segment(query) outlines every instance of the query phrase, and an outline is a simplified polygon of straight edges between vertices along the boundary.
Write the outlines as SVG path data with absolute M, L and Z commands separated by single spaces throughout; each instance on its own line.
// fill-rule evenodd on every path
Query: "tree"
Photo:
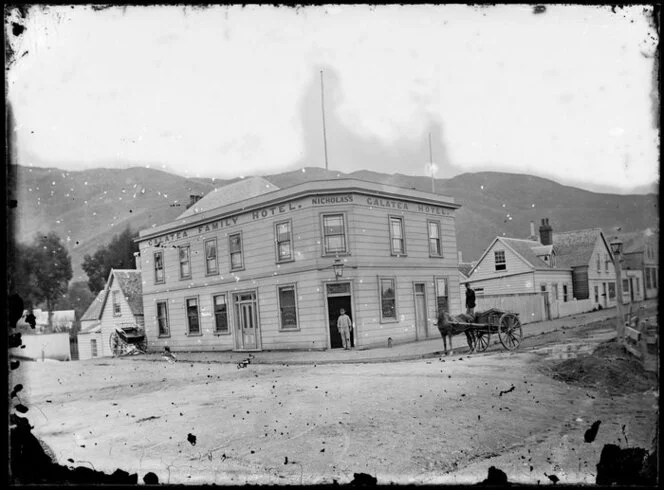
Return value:
M 133 233 L 128 226 L 123 232 L 115 236 L 108 245 L 98 248 L 92 256 L 85 254 L 82 267 L 88 276 L 88 285 L 91 292 L 95 295 L 104 288 L 105 281 L 112 269 L 133 269 L 135 266 L 135 260 L 134 253 L 139 252 L 138 245 L 134 240 L 138 235 L 138 232 Z
M 52 314 L 58 301 L 67 290 L 69 282 L 73 275 L 70 255 L 57 233 L 52 232 L 47 235 L 38 234 L 31 246 L 20 246 L 17 268 L 20 278 L 18 288 L 21 295 L 28 299 L 27 303 L 32 307 L 41 302 L 45 302 L 48 313 L 49 328 L 52 327 Z

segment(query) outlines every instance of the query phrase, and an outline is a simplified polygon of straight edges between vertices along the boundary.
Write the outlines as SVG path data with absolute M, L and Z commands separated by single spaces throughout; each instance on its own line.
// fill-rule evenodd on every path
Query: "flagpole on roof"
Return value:
M 429 145 L 430 161 L 430 165 L 432 184 L 432 193 L 435 193 L 435 187 L 434 170 L 432 153 L 431 134 L 430 132 L 429 134 Z
M 325 165 L 325 169 L 328 170 L 328 157 L 327 152 L 326 131 L 325 120 L 324 97 L 323 73 L 323 70 L 320 71 L 321 83 L 321 97 L 322 115 L 323 129 L 324 145 Z

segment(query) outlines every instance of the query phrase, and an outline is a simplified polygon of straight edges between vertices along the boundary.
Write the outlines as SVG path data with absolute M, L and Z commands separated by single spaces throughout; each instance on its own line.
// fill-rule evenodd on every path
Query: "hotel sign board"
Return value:
M 395 199 L 389 199 L 367 195 L 347 193 L 348 194 L 328 194 L 305 199 L 300 199 L 273 206 L 267 207 L 247 213 L 243 213 L 223 218 L 179 231 L 148 239 L 146 244 L 150 247 L 158 247 L 163 244 L 188 238 L 221 229 L 231 228 L 254 221 L 280 215 L 286 215 L 291 212 L 305 208 L 315 208 L 324 206 L 347 205 L 351 204 L 371 208 L 369 209 L 384 208 L 419 213 L 435 216 L 453 216 L 453 210 L 438 206 L 423 204 Z

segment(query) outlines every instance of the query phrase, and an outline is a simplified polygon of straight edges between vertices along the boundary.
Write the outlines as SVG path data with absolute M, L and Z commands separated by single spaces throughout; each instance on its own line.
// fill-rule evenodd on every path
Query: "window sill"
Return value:
M 190 274 L 189 276 L 181 277 L 179 279 L 180 281 L 191 280 L 192 278 L 192 277 Z
M 155 280 L 154 285 L 160 285 L 165 284 L 165 280 L 160 280 L 162 281 L 156 281 Z
M 320 256 L 327 258 L 331 258 L 342 257 L 350 256 L 353 255 L 349 252 L 340 252 L 336 253 L 332 252 L 334 253 L 324 253 Z
M 244 271 L 245 270 L 244 265 L 243 267 L 234 269 L 230 269 L 230 271 L 231 273 L 236 272 Z
M 186 336 L 197 337 L 202 336 L 202 333 L 194 333 L 186 332 L 185 334 Z
M 381 318 L 380 322 L 378 323 L 383 324 L 399 323 L 399 320 L 397 319 L 390 319 L 392 318 L 385 319 Z
M 216 272 L 210 272 L 206 273 L 206 277 L 213 276 L 217 276 L 219 275 L 219 271 L 214 271 Z
M 223 332 L 214 332 L 213 335 L 218 336 L 229 336 L 231 334 L 230 329 L 229 331 Z
M 403 253 L 399 253 L 391 252 L 391 256 L 394 257 L 407 257 L 408 255 L 409 254 Z
M 439 258 L 441 259 L 445 257 L 442 255 L 431 255 L 430 253 L 429 258 Z
M 279 331 L 280 332 L 286 333 L 291 332 L 298 332 L 302 330 L 298 327 L 296 328 L 280 328 Z
M 290 259 L 278 260 L 277 259 L 276 264 L 283 264 L 295 262 L 295 259 L 293 258 Z
M 170 334 L 166 334 L 162 335 L 158 335 L 157 339 L 158 338 L 160 339 L 163 338 L 170 338 Z

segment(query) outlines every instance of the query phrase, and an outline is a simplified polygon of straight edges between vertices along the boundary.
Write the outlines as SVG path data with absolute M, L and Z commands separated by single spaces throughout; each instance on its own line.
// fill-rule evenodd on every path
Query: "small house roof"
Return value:
M 539 256 L 550 255 L 553 253 L 553 245 L 539 245 L 541 246 L 536 246 L 532 248 L 532 250 L 539 258 Z
M 585 266 L 589 264 L 598 237 L 602 236 L 602 231 L 599 227 L 586 229 L 554 233 L 553 236 L 553 244 L 556 251 L 557 259 L 559 264 L 569 267 Z
M 277 190 L 280 188 L 261 177 L 250 177 L 219 188 L 215 188 L 180 215 L 177 219 L 183 218 L 221 207 Z
M 632 253 L 643 252 L 645 249 L 646 243 L 651 242 L 656 243 L 659 237 L 657 232 L 654 232 L 650 229 L 643 231 L 624 233 L 620 235 L 621 240 L 623 240 L 623 253 L 627 254 Z
M 534 249 L 542 246 L 539 242 L 522 239 L 499 237 L 498 240 L 507 245 L 523 259 L 533 268 L 550 268 L 548 263 L 538 257 L 534 250 Z
M 458 265 L 458 269 L 460 273 L 464 275 L 465 277 L 469 277 L 469 275 L 471 271 L 475 264 L 474 262 L 460 262 Z
M 122 270 L 113 269 L 111 273 L 116 279 L 130 307 L 131 312 L 135 315 L 143 315 L 142 281 L 141 271 L 132 269 Z
M 99 320 L 101 317 L 101 315 L 105 301 L 107 292 L 106 287 L 100 291 L 96 297 L 89 306 L 81 318 L 81 321 Z
M 101 332 L 101 322 L 98 322 L 93 325 L 87 327 L 79 332 L 79 334 L 88 334 Z

